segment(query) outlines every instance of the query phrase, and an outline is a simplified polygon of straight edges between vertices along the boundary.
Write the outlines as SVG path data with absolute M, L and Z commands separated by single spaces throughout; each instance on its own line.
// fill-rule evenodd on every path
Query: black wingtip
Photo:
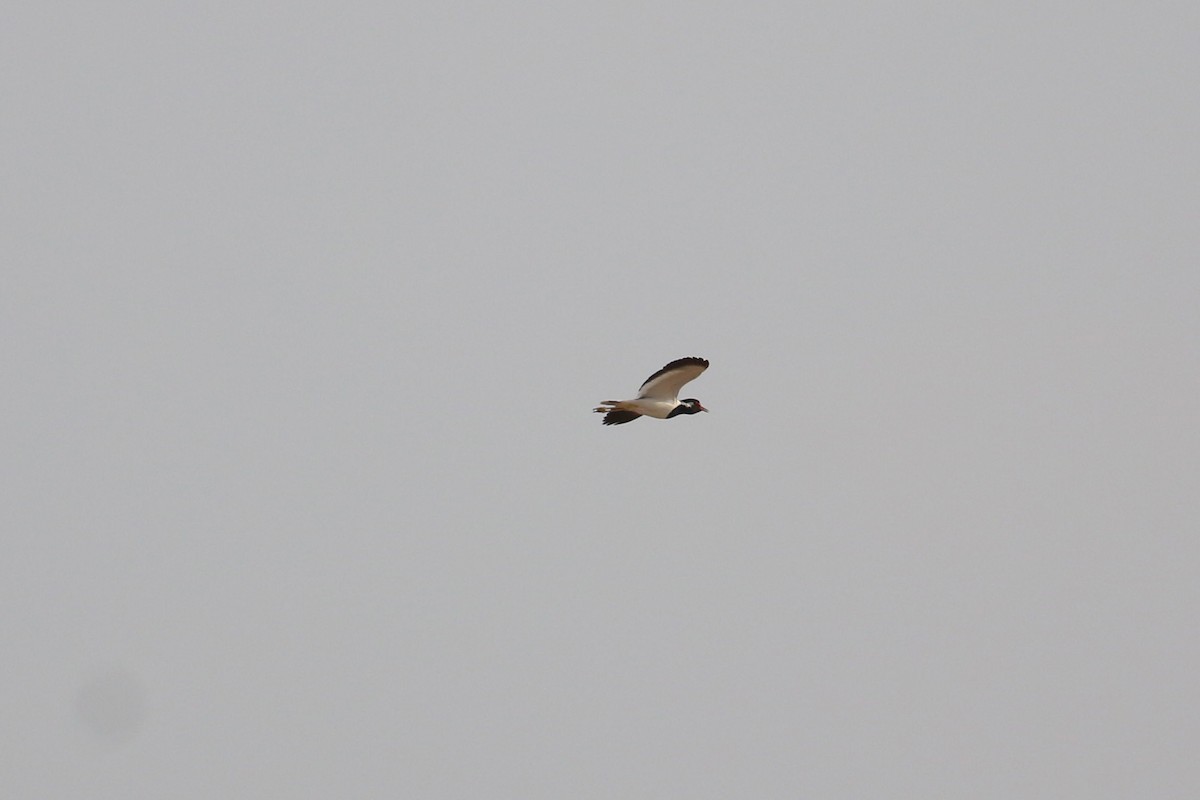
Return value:
M 608 412 L 603 419 L 603 425 L 617 425 L 630 422 L 638 418 L 643 415 L 631 411 L 618 409 Z
M 685 357 L 673 361 L 663 367 L 663 371 L 689 365 L 700 366 L 706 368 L 709 366 L 709 360 L 698 357 Z

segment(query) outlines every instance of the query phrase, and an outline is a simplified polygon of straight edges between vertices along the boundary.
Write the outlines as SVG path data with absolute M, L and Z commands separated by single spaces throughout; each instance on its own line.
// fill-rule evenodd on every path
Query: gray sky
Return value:
M 4 797 L 823 798 L 1193 798 L 1200 795 L 1200 541 L 1200 269 L 1200 53 L 1194 3 L 285 4 L 209 3 L 25 3 L 8 13 L 3 36 L 3 419 L 0 587 L 0 792 Z M 629 393 L 668 359 L 707 356 L 713 367 L 689 388 L 713 413 L 604 429 L 591 406 Z

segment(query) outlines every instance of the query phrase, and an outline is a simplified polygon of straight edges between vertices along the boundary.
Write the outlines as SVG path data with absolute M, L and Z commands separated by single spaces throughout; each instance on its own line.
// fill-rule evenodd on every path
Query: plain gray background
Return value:
M 1130 798 L 1200 796 L 1200 499 L 1199 54 L 1195 3 L 45 3 L 10 8 L 3 29 L 3 544 L 0 562 L 0 792 L 7 798 Z M 713 413 L 603 429 L 592 405 L 628 394 L 668 359 L 707 356 L 712 368 L 689 388 Z

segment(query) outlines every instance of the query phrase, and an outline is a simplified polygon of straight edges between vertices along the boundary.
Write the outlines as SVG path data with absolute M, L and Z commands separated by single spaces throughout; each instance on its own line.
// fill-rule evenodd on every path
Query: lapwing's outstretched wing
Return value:
M 670 362 L 647 379 L 640 388 L 638 398 L 672 401 L 677 400 L 680 389 L 686 384 L 696 378 L 708 368 L 709 363 L 706 359 L 695 357 L 687 357 Z
M 628 423 L 642 416 L 642 415 L 632 411 L 619 409 L 608 410 L 603 419 L 603 425 L 616 425 Z

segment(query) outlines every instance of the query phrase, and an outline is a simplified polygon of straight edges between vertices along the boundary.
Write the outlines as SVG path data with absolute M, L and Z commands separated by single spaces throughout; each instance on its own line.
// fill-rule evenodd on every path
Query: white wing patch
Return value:
M 686 384 L 696 378 L 708 368 L 709 363 L 705 358 L 689 357 L 672 361 L 647 379 L 640 389 L 638 398 L 674 401 L 678 398 L 679 391 Z

